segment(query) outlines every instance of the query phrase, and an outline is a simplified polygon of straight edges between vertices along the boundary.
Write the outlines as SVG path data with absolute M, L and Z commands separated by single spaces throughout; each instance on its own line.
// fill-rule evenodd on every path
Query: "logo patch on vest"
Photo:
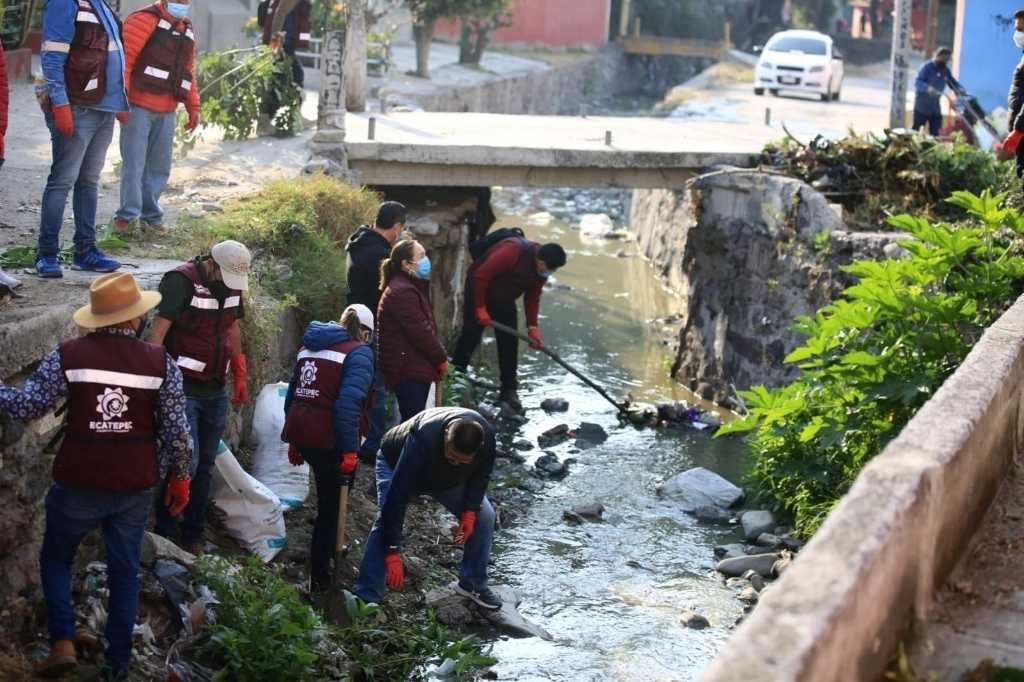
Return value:
M 306 361 L 301 368 L 299 374 L 299 380 L 300 386 L 296 388 L 296 395 L 308 398 L 313 398 L 318 396 L 320 392 L 318 390 L 305 388 L 316 381 L 317 368 L 314 362 L 310 361 Z
M 129 431 L 132 427 L 132 421 L 110 421 L 121 417 L 127 410 L 127 404 L 129 396 L 124 395 L 121 388 L 112 389 L 107 387 L 102 395 L 97 396 L 98 405 L 96 411 L 101 413 L 103 421 L 90 421 L 90 429 L 97 431 Z

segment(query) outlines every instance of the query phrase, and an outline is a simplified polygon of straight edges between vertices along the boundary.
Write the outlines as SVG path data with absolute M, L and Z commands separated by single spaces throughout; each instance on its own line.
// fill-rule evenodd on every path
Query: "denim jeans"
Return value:
M 401 419 L 403 422 L 424 411 L 431 386 L 431 383 L 402 379 L 393 387 Z
M 135 623 L 139 592 L 138 573 L 141 557 L 142 543 L 153 495 L 152 489 L 128 492 L 109 492 L 67 487 L 53 484 L 45 497 L 46 523 L 40 557 L 40 574 L 48 618 L 48 628 L 51 643 L 64 639 L 75 639 L 75 613 L 71 596 L 71 569 L 79 546 L 86 534 L 97 528 L 102 528 L 107 555 L 108 613 L 105 634 L 107 641 L 106 664 L 115 669 L 127 667 L 131 660 L 133 630 Z
M 175 124 L 175 112 L 159 113 L 140 107 L 133 107 L 128 123 L 120 130 L 120 150 L 122 161 L 120 180 L 120 204 L 114 219 L 128 221 L 139 218 L 148 225 L 155 227 L 161 225 L 164 213 L 159 203 L 159 198 L 167 183 L 171 169 Z
M 387 492 L 394 472 L 384 457 L 378 452 L 376 467 L 378 513 L 365 545 L 359 576 L 354 589 L 355 595 L 369 603 L 380 603 L 385 591 L 386 567 L 384 561 L 385 556 L 380 534 L 381 515 L 386 501 Z M 494 533 L 495 513 L 488 499 L 484 497 L 473 531 L 466 543 L 460 568 L 460 583 L 465 589 L 476 590 L 487 587 L 487 570 Z M 464 510 L 464 484 L 446 490 L 427 494 L 458 518 Z
M 194 447 L 190 468 L 192 479 L 188 504 L 182 514 L 181 537 L 182 542 L 201 542 L 205 525 L 205 513 L 208 500 L 213 468 L 222 436 L 226 425 L 228 400 L 226 392 L 208 399 L 186 396 L 186 414 Z M 155 510 L 155 533 L 173 539 L 175 534 L 175 519 L 171 517 L 164 501 L 168 478 L 161 485 Z
M 386 423 L 387 419 L 386 412 L 388 393 L 385 385 L 383 373 L 377 368 L 374 379 L 375 400 L 368 413 L 369 423 L 369 433 L 359 450 L 373 454 L 379 450 L 381 439 L 386 429 Z
M 96 238 L 96 220 L 99 180 L 113 132 L 114 113 L 71 104 L 74 127 L 73 135 L 67 138 L 55 128 L 53 112 L 46 112 L 45 119 L 50 131 L 52 150 L 52 164 L 42 196 L 40 229 L 38 243 L 38 256 L 56 256 L 60 250 L 60 234 L 68 193 L 73 190 L 72 202 L 75 230 L 74 237 L 75 253 L 84 253 L 94 249 Z

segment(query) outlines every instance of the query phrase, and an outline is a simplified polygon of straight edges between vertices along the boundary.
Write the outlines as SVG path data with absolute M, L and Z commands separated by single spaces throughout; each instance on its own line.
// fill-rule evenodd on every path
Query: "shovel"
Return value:
M 606 391 L 569 364 L 561 359 L 559 355 L 544 345 L 535 346 L 572 374 L 599 393 L 602 397 L 615 406 L 620 413 L 628 412 L 628 404 L 616 402 Z M 498 331 L 515 336 L 533 346 L 534 342 L 527 334 L 492 320 L 491 325 Z
M 348 612 L 345 593 L 341 585 L 341 567 L 342 561 L 347 554 L 347 548 L 344 543 L 347 509 L 348 495 L 354 479 L 353 474 L 342 476 L 338 514 L 334 561 L 331 584 L 326 601 L 326 614 L 329 621 L 341 627 L 348 627 L 350 623 L 350 617 Z

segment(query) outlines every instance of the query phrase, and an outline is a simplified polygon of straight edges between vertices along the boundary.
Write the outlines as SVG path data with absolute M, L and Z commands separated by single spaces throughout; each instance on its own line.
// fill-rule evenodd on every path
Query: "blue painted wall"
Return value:
M 958 10 L 958 42 L 955 55 L 959 65 L 957 78 L 968 91 L 977 97 L 979 102 L 988 114 L 1000 106 L 1005 109 L 1009 86 L 1014 68 L 1021 59 L 1022 51 L 1013 44 L 1013 13 L 1019 8 L 1024 7 L 1024 0 L 1009 2 L 1005 0 L 960 0 Z M 997 121 L 1001 126 L 1006 124 L 1002 121 Z

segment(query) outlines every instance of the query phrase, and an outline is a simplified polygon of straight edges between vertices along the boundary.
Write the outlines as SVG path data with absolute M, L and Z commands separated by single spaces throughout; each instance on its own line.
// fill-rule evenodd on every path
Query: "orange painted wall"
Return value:
M 598 47 L 608 42 L 610 9 L 611 0 L 522 0 L 513 9 L 513 26 L 496 31 L 493 42 L 507 44 L 511 43 L 557 47 L 574 47 L 583 46 Z M 459 24 L 455 22 L 438 22 L 434 33 L 439 37 L 457 38 L 459 34 Z

